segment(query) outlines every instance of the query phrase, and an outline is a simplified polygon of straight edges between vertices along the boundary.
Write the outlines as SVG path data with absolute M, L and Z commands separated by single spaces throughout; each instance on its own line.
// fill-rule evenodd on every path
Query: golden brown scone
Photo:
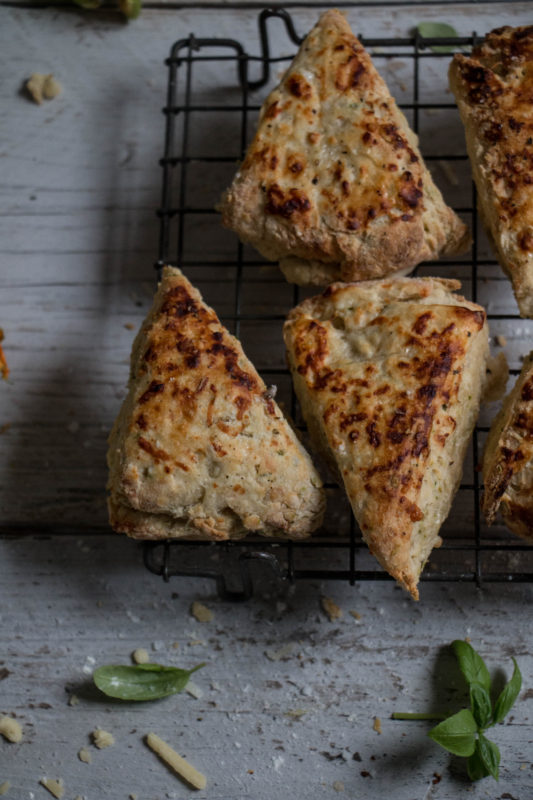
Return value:
M 267 259 L 278 260 L 287 280 L 300 284 L 326 285 L 337 279 L 346 281 L 380 277 L 412 269 L 422 261 L 464 252 L 471 242 L 466 227 L 445 203 L 421 157 L 415 136 L 365 51 L 339 10 L 326 11 L 306 39 L 282 80 L 262 106 L 257 133 L 232 184 L 223 197 L 220 208 L 224 225 L 236 231 L 243 241 L 252 243 Z
M 112 528 L 136 538 L 190 538 L 219 539 L 240 538 L 250 531 L 267 536 L 305 537 L 320 524 L 324 507 L 324 492 L 317 471 L 237 341 L 221 324 L 216 315 L 177 268 L 166 267 L 152 308 L 133 344 L 128 392 L 111 434 L 109 444 L 109 511 Z
M 452 292 L 460 287 L 459 282 L 426 278 L 371 281 L 354 284 L 333 284 L 321 295 L 304 301 L 290 313 L 284 331 L 289 361 L 301 407 L 314 441 L 340 473 L 366 544 L 382 565 L 414 598 L 418 598 L 417 582 L 432 548 L 440 544 L 439 532 L 460 481 L 465 450 L 477 417 L 488 354 L 488 328 L 484 309 Z
M 502 409 L 493 422 L 488 436 L 483 459 L 483 470 L 485 490 L 482 503 L 483 512 L 489 524 L 493 523 L 499 508 L 507 526 L 515 533 L 533 541 L 533 353 L 529 354 L 514 387 L 504 401 Z
M 516 28 L 506 27 L 495 30 L 488 34 L 483 44 L 473 49 L 471 56 L 455 54 L 450 69 L 450 85 L 456 99 L 465 129 L 467 148 L 478 192 L 478 204 L 484 224 L 496 250 L 501 266 L 511 279 L 521 316 L 533 318 L 533 26 Z

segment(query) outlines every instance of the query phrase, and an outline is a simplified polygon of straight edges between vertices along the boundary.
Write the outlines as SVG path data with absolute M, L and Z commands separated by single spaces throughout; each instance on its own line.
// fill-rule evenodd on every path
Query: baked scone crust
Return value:
M 473 49 L 471 56 L 456 54 L 450 66 L 450 86 L 455 96 L 465 129 L 467 148 L 478 193 L 478 205 L 483 221 L 502 267 L 511 280 L 521 316 L 533 318 L 533 26 L 516 28 L 504 27 L 491 31 L 481 45 Z
M 179 270 L 166 266 L 151 310 L 133 344 L 129 389 L 109 439 L 109 512 L 112 528 L 136 538 L 196 538 L 221 540 L 242 537 L 249 531 L 268 536 L 305 537 L 321 523 L 325 501 L 321 481 L 310 459 L 238 342 L 221 324 L 217 316 Z
M 512 390 L 505 399 L 501 410 L 492 423 L 486 444 L 483 459 L 484 493 L 482 503 L 483 512 L 489 524 L 493 523 L 499 509 L 506 525 L 517 534 L 533 542 L 533 352 L 524 361 L 521 372 Z
M 288 358 L 300 404 L 314 442 L 339 471 L 366 544 L 385 569 L 417 599 L 419 575 L 433 547 L 440 545 L 439 530 L 448 513 L 461 478 L 464 455 L 478 412 L 488 354 L 488 328 L 484 309 L 454 293 L 460 283 L 429 278 L 363 282 L 355 284 L 333 284 L 321 295 L 304 301 L 290 313 L 284 329 Z
M 241 239 L 254 245 L 268 260 L 279 260 L 287 280 L 301 284 L 327 285 L 333 281 L 375 278 L 412 269 L 422 261 L 465 252 L 471 241 L 466 227 L 445 203 L 418 151 L 417 139 L 366 52 L 339 11 L 329 9 L 307 37 L 287 72 L 262 106 L 257 133 L 232 184 L 220 202 L 223 224 L 237 232 Z M 301 259 L 312 262 L 307 271 Z

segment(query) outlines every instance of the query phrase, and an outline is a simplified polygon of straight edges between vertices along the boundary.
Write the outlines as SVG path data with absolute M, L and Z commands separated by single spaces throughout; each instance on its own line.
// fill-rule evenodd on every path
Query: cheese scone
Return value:
M 493 422 L 488 436 L 483 458 L 484 491 L 482 509 L 489 524 L 493 523 L 499 509 L 506 525 L 515 533 L 533 541 L 533 352 L 525 361 L 521 372 L 513 389 L 504 401 L 502 409 Z
M 220 207 L 223 224 L 237 232 L 243 241 L 252 243 L 265 258 L 279 261 L 287 280 L 300 284 L 326 285 L 335 280 L 358 280 L 408 272 L 422 261 L 465 252 L 471 242 L 466 227 L 445 203 L 418 151 L 417 139 L 366 52 L 339 11 L 329 9 L 307 37 L 287 72 L 262 106 L 257 133 L 232 184 L 223 197 Z
M 440 545 L 439 530 L 448 513 L 460 481 L 466 447 L 477 417 L 488 357 L 488 328 L 484 309 L 454 293 L 461 283 L 449 279 L 402 279 L 331 285 L 322 295 L 306 300 L 290 312 L 284 330 L 288 358 L 300 404 L 313 440 L 341 476 L 364 540 L 383 567 L 417 600 L 419 576 L 433 547 Z
M 217 316 L 178 269 L 165 267 L 153 306 L 133 344 L 128 392 L 110 436 L 108 455 L 109 476 L 108 501 L 111 527 L 135 538 L 197 538 L 221 540 L 242 537 L 249 531 L 267 536 L 306 537 L 320 524 L 325 503 L 323 485 L 310 459 L 238 342 L 222 325 Z
M 450 86 L 455 96 L 465 129 L 467 148 L 478 193 L 478 205 L 482 219 L 495 248 L 501 265 L 511 280 L 521 316 L 533 318 L 533 26 L 517 28 L 504 27 L 490 32 L 482 45 L 474 48 L 471 55 L 456 54 L 450 66 Z

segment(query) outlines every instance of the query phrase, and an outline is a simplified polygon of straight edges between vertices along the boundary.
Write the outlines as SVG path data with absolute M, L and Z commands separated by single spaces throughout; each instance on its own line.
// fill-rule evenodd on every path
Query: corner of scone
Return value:
M 418 579 L 432 549 L 441 543 L 439 533 L 460 482 L 465 451 L 478 414 L 488 354 L 488 328 L 484 308 L 454 293 L 459 282 L 420 278 L 333 284 L 321 295 L 306 300 L 290 312 L 284 330 L 288 358 L 301 408 L 316 446 L 336 463 L 365 542 L 378 561 L 416 600 Z
M 483 511 L 489 525 L 494 522 L 499 510 L 507 527 L 516 534 L 533 541 L 533 352 L 525 360 L 520 374 L 512 390 L 504 400 L 502 408 L 492 423 L 486 444 L 483 459 L 484 493 L 482 503 Z
M 533 92 L 533 26 L 511 27 L 507 26 L 491 31 L 470 55 L 456 54 L 450 66 L 450 86 L 455 96 L 465 131 L 467 148 L 478 193 L 478 205 L 480 214 L 501 266 L 511 280 L 521 316 L 533 318 L 533 132 L 533 117 L 531 99 Z
M 112 528 L 136 538 L 198 538 L 218 540 L 243 537 L 249 531 L 267 536 L 304 538 L 321 524 L 325 502 L 321 480 L 310 459 L 238 342 L 221 324 L 217 316 L 178 269 L 165 267 L 153 306 L 133 344 L 129 389 L 110 436 L 108 455 L 109 474 L 108 503 Z
M 361 43 L 353 34 L 344 16 L 335 10 L 325 12 L 303 43 L 279 85 L 272 91 L 262 106 L 257 132 L 234 179 L 221 202 L 222 222 L 244 241 L 253 244 L 266 259 L 279 260 L 287 280 L 304 285 L 326 285 L 335 280 L 361 280 L 410 271 L 422 261 L 465 252 L 470 245 L 469 231 L 444 201 L 424 163 L 415 136 Z

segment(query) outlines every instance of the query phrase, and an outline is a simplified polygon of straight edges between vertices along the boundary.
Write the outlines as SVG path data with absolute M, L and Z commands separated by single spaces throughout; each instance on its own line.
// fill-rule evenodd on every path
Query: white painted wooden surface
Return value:
M 527 799 L 533 795 L 531 704 L 532 668 L 528 613 L 532 587 L 487 585 L 482 593 L 470 586 L 424 584 L 418 607 L 389 584 L 299 584 L 292 595 L 276 585 L 241 607 L 217 601 L 209 583 L 181 580 L 167 586 L 143 570 L 137 545 L 107 534 L 104 491 L 106 437 L 124 391 L 130 342 L 148 307 L 154 284 L 151 266 L 157 253 L 158 224 L 154 212 L 160 201 L 160 168 L 166 76 L 163 62 L 173 41 L 190 34 L 239 38 L 257 53 L 256 11 L 146 9 L 137 21 L 126 26 L 112 12 L 93 15 L 70 9 L 0 6 L 0 51 L 2 59 L 0 149 L 0 320 L 12 377 L 0 387 L 0 525 L 26 535 L 0 539 L 0 668 L 11 673 L 0 682 L 0 711 L 20 716 L 27 734 L 21 746 L 0 741 L 0 779 L 13 783 L 8 798 L 45 797 L 39 777 L 64 777 L 68 798 L 185 797 L 189 794 L 142 745 L 142 734 L 154 728 L 209 776 L 205 798 L 347 797 L 376 799 L 386 792 L 399 800 L 468 796 Z M 424 737 L 424 723 L 392 723 L 390 712 L 448 705 L 449 662 L 439 663 L 442 645 L 468 634 L 492 666 L 510 667 L 510 654 L 516 654 L 525 677 L 525 691 L 511 723 L 497 730 L 504 766 L 500 785 L 485 781 L 471 790 L 454 764 Z M 195 681 L 205 690 L 201 701 L 184 695 L 151 706 L 133 707 L 104 703 L 86 687 L 88 655 L 99 663 L 127 662 L 132 649 L 155 644 L 154 660 L 188 666 L 205 659 L 208 665 Z M 369 36 L 407 35 L 413 24 L 426 18 L 451 22 L 461 34 L 531 21 L 530 3 L 503 5 L 350 10 L 348 16 L 355 30 Z M 245 282 L 245 313 L 286 312 L 293 296 L 271 267 Z M 191 258 L 234 258 L 234 237 L 214 227 L 212 217 L 195 225 L 187 239 Z M 273 328 L 243 323 L 242 340 L 259 367 L 282 368 L 281 338 Z M 463 147 L 458 118 L 420 115 L 424 151 L 438 145 Z M 65 87 L 61 97 L 40 107 L 28 102 L 19 89 L 32 71 L 53 72 Z M 516 311 L 511 291 L 496 267 L 487 267 L 479 297 L 496 314 Z M 493 333 L 505 334 L 512 366 L 532 347 L 530 321 L 497 322 Z M 191 275 L 223 316 L 233 314 L 231 285 L 198 268 Z M 190 202 L 212 204 L 232 171 L 191 173 Z M 199 75 L 198 91 L 204 101 L 235 97 L 233 68 Z M 92 765 L 81 764 L 76 754 L 96 724 L 114 732 L 116 748 L 94 753 Z M 225 149 L 236 139 L 233 123 L 220 114 L 215 123 L 199 122 L 194 147 L 211 146 L 210 125 Z M 384 72 L 396 96 L 409 101 L 410 69 L 400 58 Z M 423 92 L 449 101 L 439 68 L 429 60 L 423 73 Z M 436 167 L 436 178 L 452 204 L 468 189 L 468 167 L 461 165 L 456 188 Z M 204 599 L 215 611 L 215 621 L 202 627 L 187 614 L 192 599 Z M 472 505 L 459 500 L 447 528 L 451 534 L 472 525 Z M 343 620 L 330 624 L 318 607 L 323 590 L 344 608 Z M 316 11 L 296 8 L 292 13 L 300 33 L 312 27 Z M 79 686 L 80 705 L 72 708 L 66 704 L 65 687 Z M 272 661 L 263 654 L 289 645 L 285 660 Z M 332 530 L 347 509 L 343 500 L 328 521 Z M 280 54 L 294 51 L 283 35 L 278 42 Z M 374 715 L 382 718 L 382 735 L 372 730 Z M 296 709 L 307 711 L 299 720 L 286 714 Z M 344 795 L 332 787 L 336 780 L 344 784 Z M 347 613 L 352 608 L 363 616 L 359 622 Z

